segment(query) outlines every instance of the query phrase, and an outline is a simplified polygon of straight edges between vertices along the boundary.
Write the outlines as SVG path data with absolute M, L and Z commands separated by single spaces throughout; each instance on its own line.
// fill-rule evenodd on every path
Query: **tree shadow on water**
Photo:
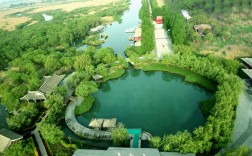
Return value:
M 177 80 L 177 79 L 178 78 L 173 75 L 166 72 L 162 72 L 162 80 L 167 81 L 165 82 L 169 82 Z
M 141 71 L 139 70 L 130 70 L 130 74 L 132 77 L 136 77 L 139 76 Z
M 86 119 L 91 120 L 93 118 L 97 118 L 96 112 L 97 113 L 100 111 L 101 103 L 98 99 L 95 99 L 95 100 L 92 107 L 89 112 L 88 112 L 84 114 L 85 118 L 88 118 Z
M 156 73 L 153 71 L 144 71 L 144 74 L 148 77 L 150 77 Z
M 107 81 L 106 83 L 101 84 L 101 86 L 100 90 L 105 93 L 110 91 L 111 89 L 110 85 Z

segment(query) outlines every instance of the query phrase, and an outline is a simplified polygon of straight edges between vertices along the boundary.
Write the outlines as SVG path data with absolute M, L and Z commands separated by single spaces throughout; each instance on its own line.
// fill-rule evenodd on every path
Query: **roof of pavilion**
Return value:
M 44 94 L 44 93 L 37 91 L 28 91 L 28 93 L 24 96 L 21 98 L 19 99 L 22 100 L 28 100 L 26 101 L 33 100 L 45 100 L 46 98 Z
M 242 69 L 246 74 L 246 75 L 252 79 L 252 69 Z
M 241 58 L 241 60 L 242 60 L 252 68 L 252 58 Z
M 50 94 L 53 90 L 62 80 L 65 76 L 66 75 L 57 75 L 55 74 L 51 76 L 44 76 L 44 81 L 42 85 L 38 90 L 46 94 Z
M 10 145 L 12 141 L 14 141 L 22 139 L 23 136 L 22 136 L 7 129 L 3 128 L 1 129 L 0 130 L 0 152 L 1 152 Z
M 94 80 L 98 80 L 103 78 L 104 77 L 98 74 L 97 74 L 92 77 Z

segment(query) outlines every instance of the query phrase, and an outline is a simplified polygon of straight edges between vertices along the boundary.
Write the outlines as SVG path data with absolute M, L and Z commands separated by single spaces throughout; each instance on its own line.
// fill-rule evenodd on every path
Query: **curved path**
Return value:
M 83 99 L 84 98 L 78 97 L 76 101 L 71 101 L 68 105 L 66 109 L 65 121 L 67 125 L 74 133 L 80 137 L 86 138 L 89 139 L 106 140 L 111 140 L 111 132 L 104 131 L 98 130 L 90 129 L 80 124 L 77 120 L 75 116 L 75 107 L 80 105 L 82 103 Z
M 244 83 L 244 87 L 242 92 L 240 96 L 239 97 L 239 102 L 236 113 L 236 118 L 233 131 L 232 140 L 227 146 L 227 147 L 222 149 L 219 153 L 219 154 L 223 154 L 226 151 L 240 146 L 243 145 L 250 147 L 252 146 L 252 95 Z

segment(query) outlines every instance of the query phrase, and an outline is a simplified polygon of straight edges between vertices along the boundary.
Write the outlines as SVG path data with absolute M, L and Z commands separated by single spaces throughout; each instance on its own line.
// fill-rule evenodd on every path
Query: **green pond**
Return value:
M 144 131 L 146 131 L 154 135 L 162 136 L 169 133 L 174 133 L 185 130 L 191 131 L 200 125 L 204 124 L 204 117 L 199 107 L 200 102 L 209 98 L 213 95 L 201 87 L 200 87 L 184 81 L 183 77 L 165 72 L 145 72 L 143 71 L 130 69 L 121 77 L 101 84 L 99 88 L 98 92 L 94 93 L 95 101 L 91 111 L 83 115 L 77 116 L 77 120 L 83 125 L 88 126 L 88 124 L 92 118 L 117 118 L 117 122 L 122 122 L 128 128 L 140 128 Z

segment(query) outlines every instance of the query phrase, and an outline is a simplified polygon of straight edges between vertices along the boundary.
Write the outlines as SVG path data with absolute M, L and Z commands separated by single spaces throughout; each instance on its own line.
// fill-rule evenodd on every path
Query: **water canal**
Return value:
M 128 40 L 128 37 L 135 35 L 131 33 L 125 33 L 125 30 L 133 27 L 138 26 L 139 18 L 138 13 L 139 15 L 139 10 L 141 9 L 142 3 L 141 5 L 141 0 L 132 0 L 128 10 L 124 12 L 124 13 L 121 18 L 122 19 L 121 22 L 116 21 L 111 24 L 106 26 L 102 33 L 108 34 L 109 36 L 106 41 L 106 42 L 101 45 L 101 47 L 112 47 L 115 51 L 115 53 L 120 54 L 123 56 L 125 55 L 124 53 L 125 49 L 133 43 L 133 42 Z M 78 44 L 76 45 L 78 50 L 82 50 L 86 48 L 86 45 L 81 44 L 82 39 L 80 39 Z
M 88 126 L 88 124 L 92 118 L 117 118 L 118 122 L 124 123 L 127 128 L 142 128 L 143 131 L 147 131 L 154 135 L 163 136 L 164 134 L 175 133 L 179 131 L 187 130 L 191 131 L 196 127 L 204 123 L 204 118 L 198 104 L 203 100 L 205 100 L 211 97 L 211 93 L 207 92 L 202 88 L 189 83 L 185 82 L 182 77 L 164 72 L 142 72 L 144 71 L 130 69 L 120 78 L 103 83 L 100 87 L 99 91 L 92 95 L 96 98 L 91 111 L 77 117 L 77 120 L 83 125 Z

